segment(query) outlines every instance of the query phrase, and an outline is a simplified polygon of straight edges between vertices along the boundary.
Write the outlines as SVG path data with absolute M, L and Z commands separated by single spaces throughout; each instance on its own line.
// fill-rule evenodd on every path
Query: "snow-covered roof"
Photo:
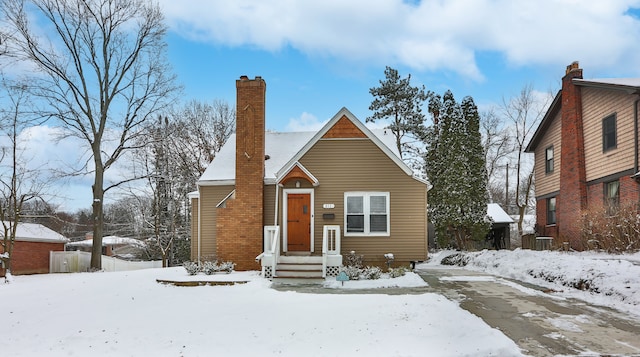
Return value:
M 589 79 L 577 79 L 573 79 L 573 83 L 580 85 L 603 86 L 619 87 L 619 89 L 624 89 L 621 87 L 636 88 L 640 88 L 640 78 L 611 78 Z
M 489 203 L 487 206 L 487 215 L 491 218 L 494 223 L 514 223 L 513 219 L 501 208 L 499 204 L 493 203 Z
M 142 247 L 145 245 L 143 242 L 137 239 L 124 237 L 114 236 L 106 236 L 102 238 L 102 246 L 113 245 L 132 245 Z M 94 244 L 92 239 L 87 239 L 85 240 L 76 242 L 68 243 L 67 246 L 79 246 L 90 247 Z
M 369 132 L 379 144 L 385 146 L 384 150 L 395 156 L 400 164 L 405 165 L 400 160 L 394 137 L 389 130 L 381 129 L 368 129 L 351 114 L 345 107 L 318 132 L 265 132 L 265 155 L 269 157 L 265 162 L 265 180 L 270 181 L 275 180 L 279 171 L 288 168 L 290 161 L 300 154 L 305 152 L 306 146 L 315 139 L 317 134 L 329 129 L 335 121 L 345 115 L 355 123 L 359 124 L 365 133 Z M 235 177 L 235 163 L 236 135 L 232 134 L 200 178 L 198 184 L 233 184 Z
M 19 222 L 16 228 L 16 241 L 40 242 L 55 243 L 65 243 L 69 241 L 66 237 L 40 224 Z M 4 237 L 4 232 L 0 228 L 0 237 Z M 10 223 L 5 221 L 4 223 L 8 225 Z

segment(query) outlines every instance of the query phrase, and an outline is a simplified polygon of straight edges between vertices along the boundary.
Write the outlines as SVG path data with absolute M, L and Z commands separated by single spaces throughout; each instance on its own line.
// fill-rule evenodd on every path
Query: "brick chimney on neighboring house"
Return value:
M 561 107 L 561 144 L 560 191 L 556 204 L 556 214 L 558 225 L 558 237 L 560 241 L 570 241 L 573 247 L 575 241 L 579 239 L 580 232 L 579 223 L 582 210 L 587 208 L 587 195 L 582 108 L 581 88 L 573 83 L 574 78 L 582 79 L 582 71 L 577 61 L 567 66 L 566 75 L 562 78 Z
M 217 258 L 235 262 L 237 270 L 250 270 L 260 268 L 254 258 L 262 252 L 263 242 L 263 203 L 264 181 L 265 147 L 265 104 L 266 82 L 259 76 L 252 80 L 246 76 L 242 76 L 236 81 L 237 95 L 236 118 L 236 162 L 235 185 L 235 199 L 228 200 L 226 207 L 217 209 L 216 230 L 216 238 Z

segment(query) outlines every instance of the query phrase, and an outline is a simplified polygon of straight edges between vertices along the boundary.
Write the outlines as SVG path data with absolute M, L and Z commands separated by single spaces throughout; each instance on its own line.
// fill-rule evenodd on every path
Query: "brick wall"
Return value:
M 49 273 L 50 251 L 64 251 L 64 243 L 54 243 L 32 242 L 16 241 L 13 248 L 12 267 L 12 274 L 15 275 L 33 274 L 44 273 Z M 0 275 L 5 275 L 2 271 Z
M 560 185 L 561 189 L 557 201 L 557 208 L 556 215 L 559 240 L 568 241 L 577 248 L 577 243 L 580 233 L 578 224 L 582 210 L 587 208 L 587 194 L 584 147 L 584 139 L 582 113 L 582 105 L 581 88 L 573 84 L 572 79 L 577 78 L 582 78 L 582 71 L 576 61 L 567 67 L 566 75 L 562 78 L 561 131 L 561 139 L 562 143 L 561 158 L 562 165 L 560 175 Z
M 259 265 L 254 258 L 262 252 L 263 228 L 263 212 L 264 162 L 265 104 L 266 82 L 259 77 L 251 80 L 243 76 L 236 81 L 237 95 L 236 124 L 236 157 L 235 198 L 227 201 L 226 207 L 217 209 L 216 231 L 217 259 L 235 261 L 237 270 L 259 269 Z

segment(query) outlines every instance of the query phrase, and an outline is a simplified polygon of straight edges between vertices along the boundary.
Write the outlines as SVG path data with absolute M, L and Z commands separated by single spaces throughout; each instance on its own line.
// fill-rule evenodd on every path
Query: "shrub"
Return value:
M 219 271 L 217 261 L 213 262 L 209 261 L 205 261 L 202 265 L 202 269 L 201 270 L 207 275 L 211 275 Z
M 382 274 L 382 272 L 380 268 L 375 266 L 367 266 L 362 273 L 365 279 L 374 280 L 376 280 L 380 278 Z
M 634 252 L 640 250 L 640 217 L 638 214 L 638 207 L 634 204 L 618 208 L 615 212 L 605 209 L 587 211 L 583 212 L 581 222 L 581 229 L 580 246 L 573 248 L 582 249 L 603 249 L 610 253 Z
M 461 253 L 456 253 L 451 255 L 447 256 L 442 259 L 440 264 L 442 265 L 461 266 L 461 267 L 466 266 L 469 260 L 469 257 Z
M 357 255 L 356 256 L 355 251 L 352 251 L 348 254 L 347 254 L 343 257 L 345 266 L 350 267 L 362 268 L 363 264 L 363 255 Z
M 389 270 L 389 274 L 391 278 L 395 278 L 400 277 L 405 275 L 408 270 L 406 267 L 402 266 L 400 267 L 394 268 L 390 268 Z
M 195 275 L 199 273 L 201 269 L 200 270 L 200 265 L 196 262 L 187 261 L 183 263 L 183 266 L 189 275 Z
M 359 280 L 362 272 L 362 269 L 352 266 L 346 266 L 339 269 L 343 272 L 348 276 L 350 280 Z
M 230 261 L 225 261 L 227 262 L 223 262 L 218 265 L 218 271 L 229 273 L 231 273 L 234 269 L 236 264 Z

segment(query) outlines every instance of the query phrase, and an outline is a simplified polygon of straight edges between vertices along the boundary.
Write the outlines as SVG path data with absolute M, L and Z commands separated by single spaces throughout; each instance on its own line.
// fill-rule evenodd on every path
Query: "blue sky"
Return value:
M 242 75 L 263 77 L 267 83 L 267 129 L 278 131 L 315 130 L 345 106 L 363 122 L 371 113 L 368 108 L 372 98 L 368 91 L 383 79 L 385 66 L 396 68 L 403 77 L 411 73 L 413 85 L 423 85 L 438 94 L 450 89 L 459 100 L 470 94 L 483 111 L 515 95 L 526 85 L 532 85 L 537 92 L 556 94 L 567 64 L 578 60 L 586 78 L 640 77 L 640 0 L 535 0 L 524 1 L 502 0 L 439 0 L 427 1 L 377 0 L 315 0 L 301 1 L 279 0 L 159 0 L 169 28 L 167 35 L 167 58 L 184 90 L 180 99 L 207 101 L 221 99 L 235 106 L 235 80 Z M 49 166 L 77 165 L 78 157 L 71 158 L 75 142 L 57 143 L 50 135 L 56 128 L 40 127 L 25 135 L 33 162 Z M 91 205 L 91 181 L 88 177 L 68 183 L 53 183 L 62 210 L 73 210 Z M 112 169 L 109 174 L 118 177 L 124 172 Z
M 363 121 L 371 114 L 368 107 L 372 99 L 368 89 L 377 86 L 387 65 L 397 69 L 402 76 L 412 74 L 412 83 L 440 93 L 450 89 L 457 98 L 471 95 L 482 109 L 501 104 L 503 98 L 514 96 L 525 85 L 532 84 L 537 91 L 556 93 L 565 67 L 574 60 L 579 60 L 586 78 L 623 77 L 640 77 L 640 36 L 639 1 L 534 1 L 524 2 L 479 0 L 475 1 L 315 1 L 178 1 L 162 0 L 161 4 L 170 27 L 168 38 L 168 57 L 184 89 L 184 98 L 203 100 L 223 99 L 230 103 L 235 103 L 235 81 L 240 75 L 261 76 L 267 81 L 267 128 L 279 131 L 313 129 L 345 106 Z

